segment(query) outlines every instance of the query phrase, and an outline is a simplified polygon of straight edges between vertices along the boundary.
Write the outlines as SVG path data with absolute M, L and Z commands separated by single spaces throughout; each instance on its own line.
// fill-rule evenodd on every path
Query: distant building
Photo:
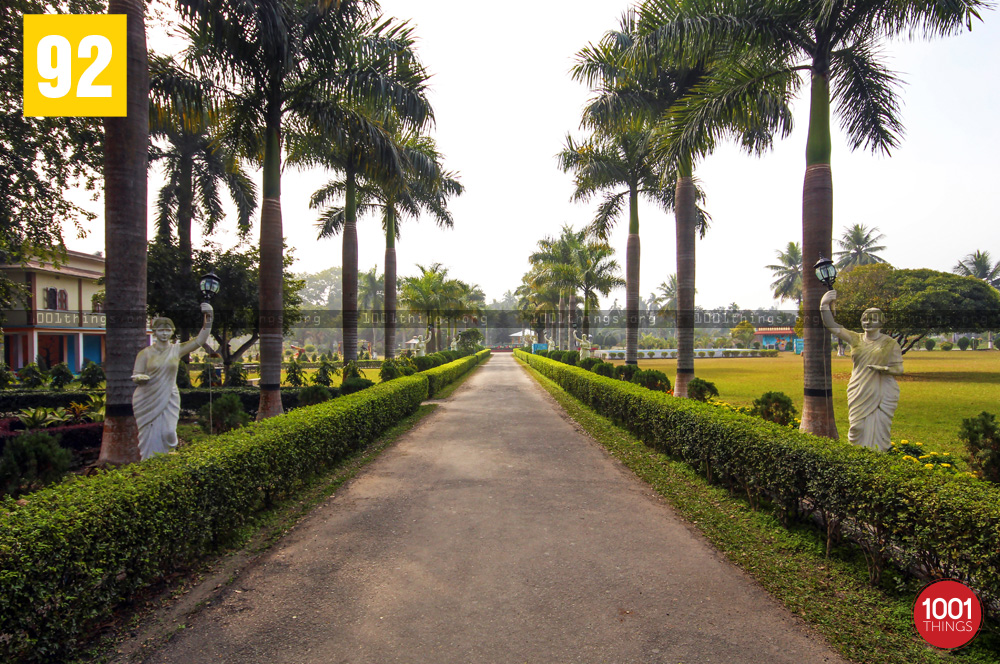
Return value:
M 40 260 L 31 260 L 25 265 L 0 265 L 0 269 L 12 281 L 24 283 L 29 291 L 28 304 L 5 312 L 3 326 L 3 361 L 15 371 L 41 356 L 49 366 L 65 361 L 71 370 L 79 372 L 87 359 L 101 364 L 105 356 L 105 316 L 100 305 L 93 304 L 94 296 L 104 289 L 97 282 L 104 274 L 105 261 L 104 257 L 68 250 L 66 263 L 58 267 Z
M 762 349 L 770 349 L 783 351 L 793 349 L 793 342 L 797 338 L 793 328 L 789 327 L 757 327 L 754 333 L 755 341 L 759 341 Z

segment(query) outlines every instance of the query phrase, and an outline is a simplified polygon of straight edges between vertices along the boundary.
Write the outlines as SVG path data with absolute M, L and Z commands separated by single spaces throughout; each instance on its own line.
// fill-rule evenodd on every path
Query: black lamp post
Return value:
M 210 302 L 213 296 L 219 292 L 221 285 L 221 281 L 213 270 L 203 276 L 200 281 L 200 290 L 206 302 Z
M 828 290 L 833 290 L 834 285 L 837 275 L 837 270 L 832 260 L 823 257 L 821 253 L 814 267 L 817 278 L 827 286 Z

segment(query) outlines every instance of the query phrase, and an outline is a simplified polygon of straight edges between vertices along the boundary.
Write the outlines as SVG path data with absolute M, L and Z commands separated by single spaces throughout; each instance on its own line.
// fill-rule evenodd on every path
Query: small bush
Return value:
M 549 352 L 548 358 L 559 362 L 563 362 L 564 354 L 565 356 L 565 351 L 559 350 L 554 350 Z
M 706 357 L 706 352 L 704 351 L 698 351 L 698 357 Z
M 364 376 L 357 362 L 358 361 L 349 361 L 344 364 L 341 370 L 342 377 L 344 381 L 354 378 L 364 379 Z
M 221 381 L 216 373 L 216 367 L 210 362 L 204 362 L 198 376 L 199 380 L 199 386 L 206 389 L 210 386 L 222 386 Z
M 54 365 L 50 371 L 50 386 L 52 389 L 61 390 L 68 385 L 74 380 L 74 375 L 65 362 Z
M 666 392 L 670 390 L 671 384 L 668 377 L 663 372 L 656 370 L 641 370 L 634 373 L 630 382 L 640 385 L 648 389 L 662 391 Z
M 982 412 L 975 418 L 963 419 L 959 434 L 959 438 L 965 445 L 970 455 L 970 465 L 981 474 L 983 478 L 995 483 L 1000 483 L 1000 428 L 993 414 L 986 412 Z
M 797 414 L 791 398 L 780 391 L 768 391 L 753 402 L 752 414 L 768 421 L 783 425 L 788 425 L 792 423 Z
M 620 365 L 615 368 L 615 376 L 622 380 L 631 381 L 635 374 L 640 371 L 639 367 L 636 365 L 629 365 Z
M 689 382 L 687 388 L 689 398 L 699 401 L 705 402 L 711 397 L 717 397 L 719 393 L 714 383 L 695 377 Z
M 602 362 L 600 358 L 593 357 L 589 357 L 579 361 L 577 365 L 581 368 L 585 370 L 591 370 L 593 366 Z
M 301 389 L 298 394 L 298 402 L 299 406 L 308 406 L 318 404 L 332 399 L 334 395 L 328 387 L 321 385 L 312 385 Z
M 933 338 L 929 338 L 925 340 L 924 345 L 925 349 L 929 351 L 933 350 L 936 344 L 936 342 Z
M 971 342 L 968 337 L 960 337 L 957 343 L 960 350 L 963 351 L 967 350 L 969 347 Z
M 434 367 L 435 365 L 434 360 L 429 356 L 420 356 L 413 358 L 417 371 L 425 371 Z
M 941 344 L 941 350 L 945 351 L 949 351 L 953 349 L 955 345 L 951 342 L 946 341 Z
M 35 489 L 58 480 L 69 470 L 72 462 L 72 452 L 60 447 L 56 438 L 48 434 L 39 432 L 12 436 L 7 442 L 0 460 L 0 493 L 15 494 Z
M 244 387 L 248 385 L 247 373 L 242 362 L 232 362 L 226 372 L 225 381 L 225 387 Z
M 563 356 L 563 360 L 562 361 L 566 364 L 573 366 L 577 365 L 579 361 L 579 351 L 566 351 Z
M 320 363 L 317 371 L 312 378 L 314 384 L 326 387 L 330 387 L 334 376 L 338 375 L 339 371 L 325 356 Z
M 591 369 L 592 372 L 600 376 L 611 378 L 615 378 L 615 366 L 611 363 L 605 362 L 601 362 L 594 365 Z
M 244 426 L 250 422 L 249 416 L 244 409 L 241 401 L 237 395 L 231 393 L 222 395 L 209 404 L 203 405 L 198 411 L 201 428 L 208 433 L 217 434 L 233 430 Z
M 340 387 L 340 391 L 342 395 L 348 395 L 371 387 L 376 383 L 368 379 L 354 376 L 356 377 L 351 377 L 345 378 Z
M 0 389 L 5 389 L 17 382 L 16 374 L 12 371 L 10 369 L 6 363 L 0 361 Z
M 34 363 L 29 363 L 20 369 L 17 374 L 21 386 L 28 388 L 38 388 L 45 384 L 47 376 L 40 368 L 38 364 Z
M 548 357 L 550 351 L 546 349 L 539 349 L 538 351 L 533 354 L 540 356 L 541 357 Z
M 305 385 L 305 373 L 300 363 L 297 360 L 293 360 L 286 364 L 286 370 L 285 383 L 293 387 L 301 387 Z
M 192 388 L 190 376 L 190 371 L 188 363 L 181 361 L 178 366 L 178 371 L 176 377 L 176 384 L 179 389 L 187 389 Z M 105 380 L 105 375 L 102 369 L 91 363 L 95 367 L 100 371 L 101 382 Z M 84 375 L 86 372 L 86 367 L 82 373 L 81 371 L 81 383 L 84 383 Z

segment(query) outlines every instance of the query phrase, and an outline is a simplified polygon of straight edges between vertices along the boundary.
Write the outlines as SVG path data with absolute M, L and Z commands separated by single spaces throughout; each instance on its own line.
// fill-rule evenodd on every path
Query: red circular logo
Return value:
M 982 609 L 980 601 L 974 592 L 961 582 L 949 579 L 945 579 L 930 583 L 918 594 L 914 607 L 914 618 L 916 629 L 925 640 L 934 647 L 945 649 L 953 649 L 965 646 L 978 634 L 982 621 Z

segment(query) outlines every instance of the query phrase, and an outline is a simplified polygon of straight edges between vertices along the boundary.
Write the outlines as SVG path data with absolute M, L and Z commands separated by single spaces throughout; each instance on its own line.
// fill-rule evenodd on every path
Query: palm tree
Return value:
M 787 299 L 795 299 L 800 305 L 802 300 L 802 257 L 799 242 L 789 242 L 785 251 L 777 251 L 778 264 L 765 266 L 772 271 L 772 276 L 776 279 L 770 284 L 775 298 L 782 302 Z
M 836 101 L 851 147 L 887 152 L 898 144 L 902 128 L 896 94 L 898 79 L 877 57 L 881 40 L 921 29 L 926 34 L 950 34 L 963 30 L 987 3 L 982 0 L 957 0 L 951 3 L 928 3 L 911 0 L 871 0 L 860 3 L 838 3 L 821 0 L 782 2 L 775 0 L 743 0 L 721 4 L 712 0 L 645 0 L 643 16 L 654 27 L 643 44 L 644 48 L 667 48 L 690 59 L 712 51 L 726 54 L 734 66 L 718 67 L 696 97 L 674 114 L 672 134 L 675 138 L 696 135 L 704 126 L 733 115 L 733 110 L 767 89 L 778 98 L 788 98 L 800 88 L 799 72 L 809 72 L 811 89 L 803 202 L 803 264 L 811 267 L 821 256 L 832 256 L 832 189 L 830 115 L 831 100 Z M 804 400 L 801 430 L 837 439 L 829 364 L 830 336 L 822 325 L 809 325 L 804 329 Z M 819 320 L 819 300 L 826 290 L 810 268 L 803 274 L 803 303 L 805 318 Z M 751 54 L 757 58 L 750 67 L 745 62 Z M 770 58 L 770 62 L 760 62 L 760 55 Z
M 358 310 L 371 312 L 372 338 L 372 350 L 374 351 L 376 340 L 375 336 L 376 330 L 375 321 L 378 311 L 382 309 L 384 300 L 384 275 L 378 275 L 376 266 L 369 270 L 358 274 Z
M 657 288 L 660 294 L 656 297 L 656 304 L 659 308 L 658 315 L 674 317 L 676 313 L 677 305 L 677 274 L 671 274 L 666 281 L 663 281 Z
M 887 262 L 875 252 L 884 251 L 886 247 L 875 244 L 886 237 L 878 232 L 878 228 L 867 229 L 863 224 L 855 224 L 846 230 L 838 243 L 842 250 L 833 254 L 839 257 L 836 263 L 838 270 L 847 271 L 857 266 Z
M 422 212 L 431 215 L 439 227 L 450 228 L 455 224 L 447 205 L 448 199 L 462 193 L 464 189 L 455 173 L 444 170 L 441 164 L 441 158 L 432 139 L 417 132 L 408 132 L 404 135 L 396 131 L 392 136 L 405 162 L 402 180 L 392 177 L 380 180 L 366 179 L 359 183 L 357 197 L 357 213 L 362 214 L 373 212 L 380 215 L 386 239 L 385 266 L 384 357 L 395 357 L 397 289 L 395 244 L 400 235 L 399 223 L 407 217 L 417 218 Z M 346 212 L 342 205 L 325 208 L 320 217 L 320 238 L 337 233 L 343 228 Z M 346 189 L 344 177 L 333 180 L 313 194 L 310 207 L 322 207 L 331 200 L 342 196 Z
M 428 267 L 417 264 L 418 269 L 422 272 L 418 277 L 405 277 L 402 281 L 402 287 L 400 293 L 402 304 L 410 310 L 426 318 L 426 329 L 431 329 L 439 318 L 444 306 L 442 299 L 442 295 L 446 290 L 448 270 L 439 263 L 435 263 Z M 438 329 L 428 345 L 428 351 L 441 350 L 440 333 Z
M 584 242 L 584 232 L 576 232 L 568 225 L 564 225 L 558 238 L 546 237 L 539 241 L 537 250 L 529 256 L 529 262 L 538 268 L 534 275 L 536 283 L 540 285 L 550 284 L 558 288 L 560 295 L 557 316 L 556 341 L 559 348 L 568 347 L 570 313 L 575 307 L 576 288 L 580 276 L 573 258 L 575 252 Z
M 281 413 L 280 386 L 282 332 L 279 314 L 282 310 L 282 226 L 280 196 L 283 145 L 287 126 L 333 140 L 364 133 L 374 137 L 385 135 L 379 123 L 364 110 L 392 108 L 407 122 L 419 125 L 427 119 L 429 110 L 423 97 L 395 79 L 396 67 L 375 67 L 397 58 L 403 69 L 409 62 L 392 35 L 370 17 L 377 6 L 370 0 L 345 0 L 313 3 L 288 0 L 177 0 L 180 11 L 193 25 L 189 32 L 193 40 L 187 57 L 200 71 L 226 86 L 226 136 L 263 169 L 260 241 L 261 390 L 258 420 Z M 344 291 L 345 307 L 356 311 L 356 280 L 351 293 Z M 354 339 L 345 339 L 345 350 L 357 343 Z
M 962 276 L 971 276 L 985 281 L 995 288 L 1000 288 L 1000 261 L 993 263 L 989 251 L 978 250 L 958 261 L 952 269 L 953 272 Z
M 620 277 L 620 266 L 613 257 L 615 252 L 607 243 L 593 240 L 583 244 L 576 249 L 573 256 L 577 274 L 579 275 L 576 287 L 580 293 L 584 306 L 582 330 L 584 335 L 589 335 L 591 310 L 600 308 L 599 294 L 605 297 L 609 296 L 611 290 L 625 285 L 625 280 Z
M 538 277 L 540 269 L 536 266 L 522 277 L 522 284 L 516 289 L 515 294 L 518 298 L 517 305 L 521 321 L 535 332 L 539 343 L 544 343 L 544 333 L 548 326 L 550 318 L 554 319 L 553 313 L 559 311 L 562 295 L 562 290 L 551 282 L 539 281 Z
M 138 432 L 132 409 L 131 399 L 134 388 L 131 377 L 135 358 L 145 343 L 147 208 L 147 183 L 149 116 L 149 81 L 144 19 L 144 3 L 139 0 L 109 0 L 109 14 L 127 15 L 127 116 L 105 118 L 105 241 L 106 245 L 105 306 L 108 313 L 106 331 L 107 356 L 105 361 L 106 387 L 106 413 L 99 459 L 101 463 L 122 464 L 139 460 Z

